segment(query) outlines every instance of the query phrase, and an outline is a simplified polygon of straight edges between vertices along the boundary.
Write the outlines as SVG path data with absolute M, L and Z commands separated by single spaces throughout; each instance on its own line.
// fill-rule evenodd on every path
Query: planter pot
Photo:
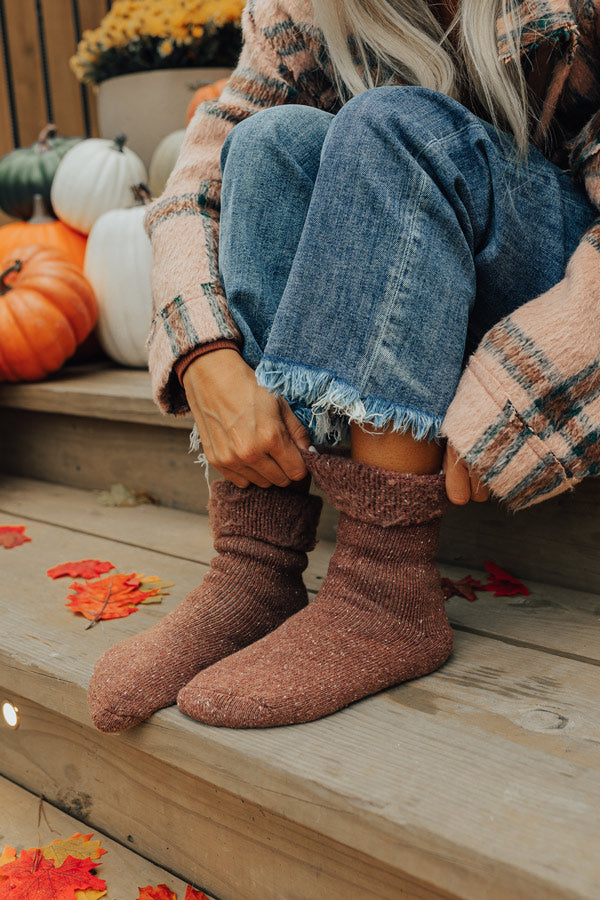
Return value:
M 232 74 L 229 68 L 189 68 L 185 69 L 166 69 L 122 75 L 102 82 L 97 88 L 97 99 L 100 136 L 111 139 L 120 133 L 127 135 L 127 146 L 138 154 L 148 169 L 153 152 L 163 137 L 172 132 L 185 126 L 187 107 L 194 92 L 200 87 Z

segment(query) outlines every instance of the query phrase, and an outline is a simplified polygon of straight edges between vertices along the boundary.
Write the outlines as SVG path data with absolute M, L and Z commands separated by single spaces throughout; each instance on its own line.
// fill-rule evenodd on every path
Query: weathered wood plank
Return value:
M 9 845 L 19 850 L 48 844 L 54 841 L 67 839 L 76 833 L 86 831 L 83 823 L 46 802 L 40 816 L 40 798 L 0 776 L 0 848 Z M 166 884 L 183 899 L 186 888 L 186 883 L 116 842 L 106 835 L 96 832 L 92 840 L 100 839 L 102 847 L 108 852 L 101 857 L 97 875 L 106 880 L 110 896 L 132 897 L 137 896 L 139 886 Z
M 5 3 L 5 11 L 8 43 L 10 47 L 13 82 L 18 118 L 21 146 L 25 146 L 35 141 L 47 118 L 43 87 L 43 74 L 40 54 L 35 0 L 20 0 L 20 2 Z
M 600 873 L 596 849 L 599 837 L 600 763 L 597 705 L 600 667 L 459 632 L 452 660 L 436 674 L 370 698 L 328 719 L 298 727 L 249 732 L 205 728 L 171 709 L 157 714 L 150 725 L 117 737 L 96 736 L 89 745 L 95 757 L 110 750 L 114 789 L 123 770 L 130 784 L 129 804 L 118 825 L 123 830 L 132 805 L 143 848 L 162 865 L 165 837 L 146 813 L 149 795 L 176 847 L 177 870 L 189 878 L 185 865 L 211 866 L 207 859 L 196 862 L 182 832 L 207 815 L 202 811 L 212 795 L 219 810 L 223 792 L 253 805 L 253 828 L 262 816 L 257 807 L 292 824 L 277 849 L 286 859 L 298 856 L 324 867 L 335 882 L 348 859 L 337 856 L 334 866 L 327 841 L 358 850 L 389 878 L 391 871 L 408 879 L 424 879 L 440 891 L 479 900 L 483 883 L 488 899 L 594 897 Z M 0 685 L 54 712 L 58 719 L 39 709 L 25 739 L 1 745 L 3 772 L 18 766 L 37 783 L 46 770 L 49 785 L 56 793 L 65 782 L 59 764 L 70 745 L 81 756 L 89 742 L 84 690 L 94 657 L 107 645 L 157 619 L 199 578 L 203 566 L 141 549 L 135 551 L 135 567 L 175 579 L 178 587 L 165 605 L 83 632 L 82 623 L 61 607 L 61 587 L 42 576 L 46 567 L 65 556 L 98 555 L 130 568 L 133 548 L 102 539 L 70 533 L 39 523 L 29 529 L 35 542 L 8 553 L 1 586 L 3 631 L 0 640 Z M 115 796 L 107 795 L 106 768 L 88 791 L 98 811 L 97 828 L 115 811 Z M 254 874 L 268 872 L 270 856 L 254 845 L 242 854 Z M 135 774 L 117 757 L 123 747 L 140 753 Z M 260 896 L 242 885 L 236 895 L 230 883 L 215 893 L 238 898 Z M 322 835 L 328 848 L 319 854 L 302 829 Z M 264 897 L 283 897 L 275 874 L 263 891 Z M 201 785 L 196 795 L 191 782 L 171 780 L 171 767 Z M 61 718 L 77 720 L 84 731 L 75 739 Z M 261 839 L 266 845 L 277 824 L 273 818 Z M 81 793 L 89 781 L 88 767 L 82 764 Z M 214 889 L 212 880 L 196 873 L 192 877 Z M 371 896 L 390 896 L 389 882 Z M 213 836 L 223 825 L 215 811 Z M 201 796 L 203 806 L 186 809 Z M 247 836 L 250 823 L 236 825 Z M 149 760 L 156 760 L 158 779 Z
M 176 510 L 147 506 L 117 509 L 99 506 L 94 495 L 86 491 L 22 479 L 0 477 L 0 510 L 7 514 L 62 526 L 74 531 L 113 539 L 135 547 L 157 550 L 171 556 L 207 564 L 214 553 L 206 517 Z M 480 593 L 475 604 L 460 598 L 451 598 L 447 608 L 454 626 L 504 640 L 544 648 L 553 652 L 600 661 L 600 643 L 597 636 L 599 601 L 596 595 L 543 584 L 531 584 L 531 597 L 494 598 L 490 593 Z M 334 546 L 323 539 L 310 555 L 305 580 L 310 591 L 319 590 Z M 453 578 L 461 577 L 468 570 L 442 565 L 443 573 Z
M 81 101 L 81 93 L 79 84 L 70 68 L 69 61 L 76 48 L 76 38 L 70 0 L 40 0 L 46 38 L 46 55 L 55 123 L 61 135 L 69 136 L 85 136 L 85 127 Z
M 0 156 L 10 152 L 14 147 L 9 99 L 8 86 L 6 82 L 5 71 L 6 62 L 4 52 L 3 44 L 0 40 Z M 0 210 L 0 226 L 11 220 Z
M 600 540 L 600 479 L 589 479 L 574 492 L 514 515 L 507 514 L 496 503 L 472 504 L 465 508 L 450 508 L 443 523 L 440 558 L 450 563 L 481 568 L 484 559 L 494 559 L 523 578 L 600 592 L 600 554 L 596 551 Z M 111 363 L 93 367 L 65 370 L 46 382 L 37 384 L 0 386 L 0 406 L 157 425 L 189 431 L 193 420 L 162 416 L 152 402 L 148 372 L 115 368 Z M 65 439 L 66 433 L 57 421 L 54 428 L 50 420 L 28 422 L 25 418 L 13 419 L 6 426 L 11 444 L 5 451 L 13 472 L 89 487 L 97 486 L 90 481 L 70 481 L 68 471 L 50 466 L 47 475 L 41 458 L 34 461 L 27 452 L 20 463 L 23 443 L 34 443 L 38 428 L 52 459 L 60 461 L 62 457 L 60 441 Z M 335 532 L 335 514 L 327 505 L 320 534 L 332 540 Z M 173 505 L 198 511 L 204 508 L 205 499 L 194 494 L 189 499 L 179 496 Z M 149 451 L 156 463 L 146 474 L 158 484 L 166 468 L 161 466 L 161 449 L 157 452 Z M 86 447 L 79 443 L 90 472 L 97 456 L 93 443 Z M 106 429 L 106 442 L 99 435 L 98 444 L 102 461 L 110 451 L 109 436 L 115 434 Z M 148 433 L 139 436 L 148 450 Z M 24 432 L 20 438 L 13 436 L 16 427 Z M 170 489 L 164 492 L 164 502 L 169 504 Z M 155 440 L 161 440 L 155 431 Z
M 58 805 L 72 811 L 88 825 L 109 832 L 151 858 L 204 885 L 224 900 L 341 900 L 398 900 L 453 900 L 457 895 L 437 890 L 371 858 L 270 810 L 268 805 L 257 805 L 178 768 L 173 753 L 169 761 L 158 760 L 119 739 L 113 741 L 25 699 L 20 701 L 24 724 L 6 746 L 0 747 L 0 764 L 36 785 Z M 68 783 L 63 775 L 66 767 L 70 773 Z
M 177 428 L 190 431 L 193 424 L 192 417 L 182 418 L 162 415 L 152 400 L 148 373 L 144 370 L 116 369 L 112 363 L 97 363 L 63 369 L 41 382 L 26 384 L 0 384 L 0 407 L 89 417 Z
M 440 557 L 450 563 L 481 568 L 484 559 L 496 560 L 523 579 L 530 579 L 585 590 L 600 591 L 600 478 L 589 478 L 573 491 L 515 514 L 507 513 L 493 501 L 481 504 L 470 503 L 466 508 L 451 507 L 445 517 L 442 529 Z

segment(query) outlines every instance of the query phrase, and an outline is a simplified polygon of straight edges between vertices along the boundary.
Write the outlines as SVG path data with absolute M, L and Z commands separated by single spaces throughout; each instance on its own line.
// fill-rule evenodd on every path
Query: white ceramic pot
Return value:
M 185 127 L 187 108 L 193 94 L 198 88 L 230 75 L 232 70 L 228 68 L 189 68 L 185 69 L 166 69 L 122 75 L 100 83 L 97 90 L 97 101 L 100 137 L 112 138 L 119 133 L 127 135 L 127 146 L 138 154 L 148 169 L 154 151 L 163 137 L 176 130 Z

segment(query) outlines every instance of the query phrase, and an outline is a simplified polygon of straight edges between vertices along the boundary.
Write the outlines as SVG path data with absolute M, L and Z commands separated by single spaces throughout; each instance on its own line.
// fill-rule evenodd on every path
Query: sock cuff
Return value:
M 306 465 L 318 485 L 335 508 L 353 518 L 383 526 L 419 524 L 431 521 L 442 516 L 448 504 L 445 488 L 445 478 L 443 474 L 423 475 L 397 472 L 354 461 L 346 454 L 331 452 L 307 452 L 302 453 Z
M 242 489 L 228 481 L 214 482 L 211 487 L 211 499 L 209 503 L 209 516 L 214 537 L 241 536 L 258 539 L 281 547 L 305 552 L 314 548 L 316 544 L 316 530 L 322 507 L 322 498 L 308 493 L 309 478 L 286 488 L 275 487 L 263 488 L 252 485 Z

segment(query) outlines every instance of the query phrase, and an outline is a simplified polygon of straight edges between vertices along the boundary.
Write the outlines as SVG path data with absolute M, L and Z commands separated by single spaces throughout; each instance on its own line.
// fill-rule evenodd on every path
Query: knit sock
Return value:
M 266 727 L 315 720 L 382 689 L 426 674 L 441 666 L 452 650 L 452 633 L 444 608 L 440 575 L 434 561 L 438 546 L 441 515 L 446 502 L 443 476 L 402 474 L 369 466 L 335 454 L 305 454 L 307 465 L 333 505 L 340 510 L 337 544 L 323 585 L 314 601 L 267 636 L 197 675 L 178 695 L 177 701 L 181 711 L 207 724 L 235 727 Z
M 321 499 L 308 494 L 310 478 L 285 488 L 272 487 L 267 489 L 251 486 L 243 490 L 226 481 L 213 483 L 209 512 L 217 555 L 212 559 L 209 570 L 199 587 L 190 593 L 180 605 L 155 626 L 112 647 L 96 663 L 88 692 L 88 702 L 93 723 L 103 732 L 121 731 L 140 723 L 158 709 L 175 703 L 177 693 L 197 672 L 262 637 L 307 604 L 307 593 L 301 576 L 307 564 L 306 551 L 314 547 L 316 528 L 322 503 Z

